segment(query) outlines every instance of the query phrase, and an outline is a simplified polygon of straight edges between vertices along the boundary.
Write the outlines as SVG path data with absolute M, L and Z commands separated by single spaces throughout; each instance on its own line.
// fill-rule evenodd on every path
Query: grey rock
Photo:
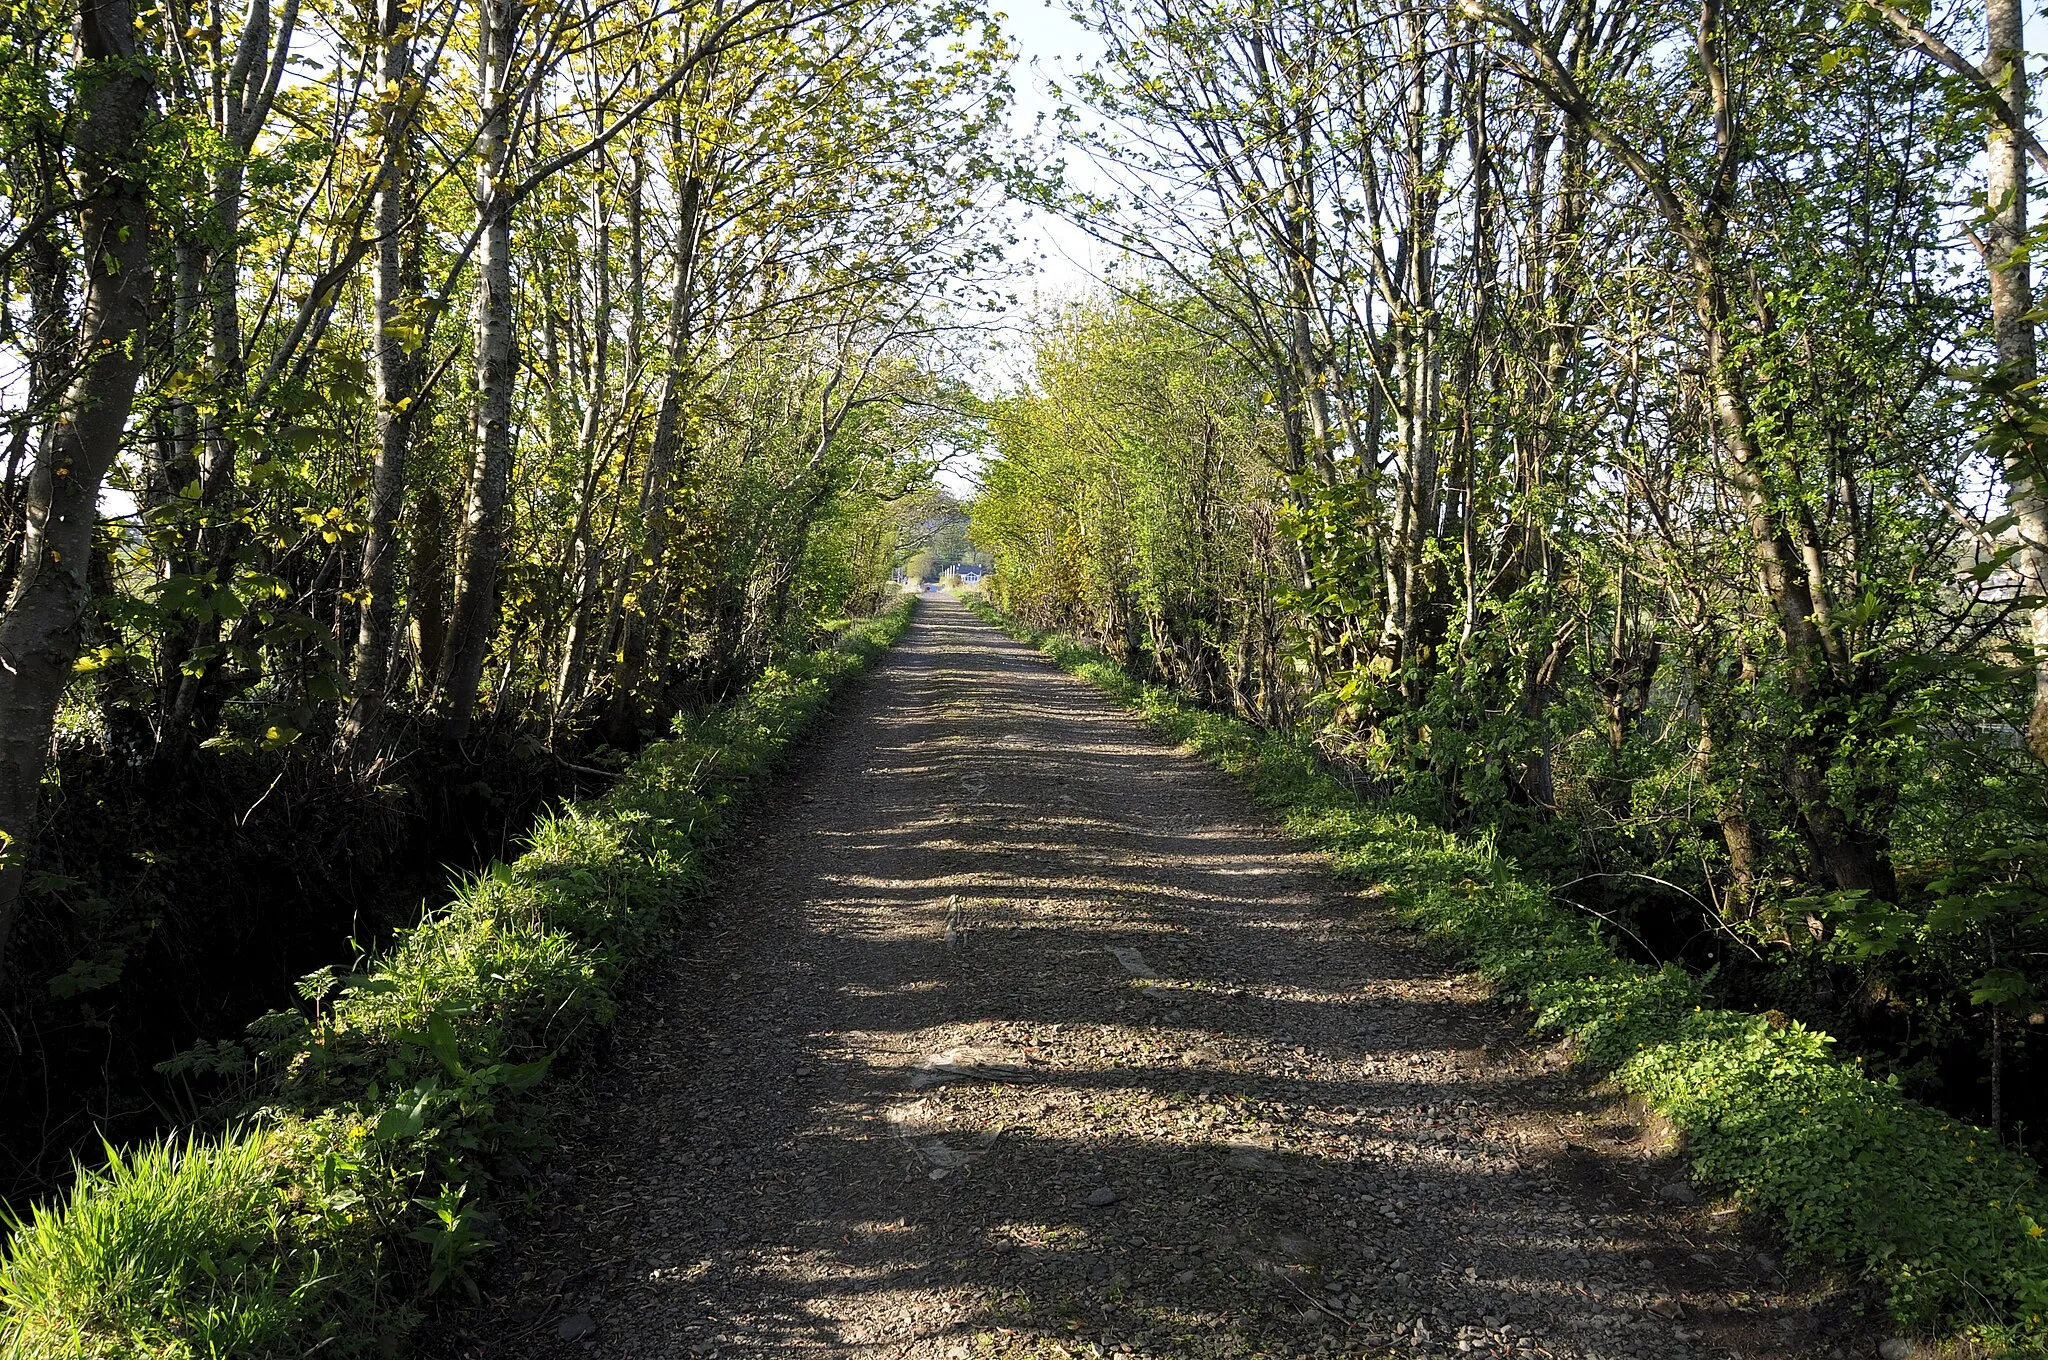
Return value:
M 1691 1204 L 1697 1202 L 1698 1196 L 1687 1182 L 1679 1181 L 1660 1186 L 1657 1191 L 1658 1197 L 1668 1202 L 1680 1204 Z
M 1119 1198 L 1117 1191 L 1110 1187 L 1104 1186 L 1093 1190 L 1085 1197 L 1085 1203 L 1090 1207 L 1102 1208 L 1115 1204 Z
M 571 1341 L 584 1339 L 595 1334 L 598 1329 L 595 1321 L 587 1312 L 576 1312 L 562 1319 L 557 1328 L 557 1334 L 560 1339 Z
M 1877 1349 L 1881 1360 L 1910 1360 L 1916 1349 L 1913 1343 L 1905 1338 L 1891 1337 L 1882 1341 Z
M 1140 951 L 1133 947 L 1111 946 L 1109 950 L 1128 974 L 1141 978 L 1152 979 L 1158 976 L 1144 958 Z

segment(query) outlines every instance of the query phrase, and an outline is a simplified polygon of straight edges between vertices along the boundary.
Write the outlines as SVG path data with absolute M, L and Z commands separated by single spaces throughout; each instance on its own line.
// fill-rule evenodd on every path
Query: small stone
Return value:
M 1658 1187 L 1657 1194 L 1659 1198 L 1669 1202 L 1681 1204 L 1691 1204 L 1697 1201 L 1698 1195 L 1687 1182 L 1677 1181 Z
M 1668 1298 L 1657 1298 L 1646 1304 L 1647 1311 L 1658 1317 L 1671 1321 L 1677 1321 L 1684 1317 L 1683 1307 L 1678 1301 Z
M 1911 1341 L 1901 1337 L 1891 1337 L 1882 1341 L 1877 1349 L 1881 1360 L 1910 1360 L 1916 1349 Z
M 1110 1187 L 1104 1186 L 1092 1190 L 1086 1197 L 1085 1202 L 1089 1207 L 1102 1208 L 1115 1204 L 1119 1198 L 1117 1191 Z
M 1137 948 L 1112 946 L 1108 948 L 1126 972 L 1133 976 L 1144 979 L 1154 979 L 1158 976 Z
M 577 1312 L 562 1319 L 557 1328 L 558 1338 L 568 1341 L 580 1340 L 594 1335 L 597 1330 L 597 1324 L 589 1314 L 584 1312 Z

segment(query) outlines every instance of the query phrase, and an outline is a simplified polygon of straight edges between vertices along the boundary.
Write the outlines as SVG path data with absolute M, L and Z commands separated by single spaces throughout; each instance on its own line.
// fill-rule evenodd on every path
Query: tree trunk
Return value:
M 410 550 L 407 601 L 411 617 L 416 670 L 422 690 L 431 687 L 442 666 L 446 650 L 449 559 L 449 502 L 441 487 L 430 482 L 418 489 L 413 527 L 409 537 Z
M 479 238 L 476 361 L 475 455 L 461 536 L 458 571 L 447 645 L 437 685 L 443 707 L 445 735 L 455 741 L 467 736 L 497 616 L 496 590 L 503 549 L 504 517 L 511 463 L 513 401 L 516 372 L 512 278 L 512 185 L 506 184 L 514 94 L 510 88 L 512 50 L 521 14 L 519 0 L 499 0 L 483 7 L 484 60 L 480 64 L 484 113 L 479 138 L 478 202 L 483 228 Z
M 611 216 L 602 184 L 591 194 L 595 234 L 593 268 L 595 291 L 585 408 L 577 440 L 583 466 L 576 517 L 570 538 L 575 585 L 559 665 L 552 712 L 558 717 L 572 709 L 581 697 L 592 614 L 598 587 L 600 558 L 594 538 L 595 510 L 601 469 L 600 439 L 610 383 L 610 340 L 613 307 L 610 252 Z M 629 371 L 628 383 L 636 376 Z
M 693 286 L 702 215 L 703 181 L 692 175 L 682 186 L 678 211 L 676 277 L 670 305 L 667 363 L 640 500 L 644 540 L 637 556 L 639 580 L 633 603 L 624 614 L 610 705 L 605 724 L 607 738 L 617 745 L 632 741 L 636 727 L 638 692 L 646 666 L 650 628 L 660 594 L 669 527 L 668 510 L 675 457 L 681 442 L 682 404 L 687 393 L 689 350 L 693 342 Z
M 7 841 L 0 865 L 0 977 L 5 977 L 6 946 L 17 908 L 57 708 L 72 671 L 89 594 L 88 568 L 101 485 L 118 454 L 141 368 L 138 341 L 152 300 L 149 255 L 150 215 L 143 148 L 155 101 L 150 66 L 137 54 L 137 20 L 130 0 L 85 0 L 80 9 L 78 107 L 74 160 L 86 276 L 79 365 L 28 480 L 25 541 L 19 574 L 0 621 L 0 837 Z
M 211 240 L 202 280 L 207 315 L 210 410 L 202 416 L 198 452 L 202 515 L 197 536 L 196 567 L 211 572 L 214 591 L 224 590 L 233 578 L 235 559 L 249 537 L 245 522 L 233 512 L 249 393 L 240 310 L 240 241 L 246 198 L 246 164 L 271 110 L 297 19 L 297 0 L 287 0 L 274 32 L 268 0 L 252 0 L 236 45 L 233 63 L 210 92 L 211 114 L 227 152 L 215 171 L 211 189 Z M 168 725 L 171 732 L 192 739 L 213 725 L 230 694 L 242 683 L 224 672 L 220 644 L 221 618 L 217 613 L 189 632 L 182 670 Z M 238 627 L 229 651 L 251 634 L 252 621 Z
M 381 96 L 385 118 L 374 219 L 377 238 L 372 345 L 376 377 L 378 450 L 373 465 L 361 567 L 361 598 L 352 676 L 355 700 L 342 735 L 345 749 L 372 744 L 388 685 L 395 613 L 397 533 L 405 486 L 405 456 L 417 394 L 418 364 L 403 328 L 403 313 L 408 292 L 408 253 L 402 238 L 410 188 L 407 149 L 411 119 L 411 8 L 407 0 L 383 0 L 379 15 L 382 44 Z
M 2009 505 L 2024 543 L 2016 559 L 2024 592 L 2038 601 L 2029 613 L 2035 681 L 2027 735 L 2036 757 L 2048 762 L 2048 469 L 2043 466 L 2041 442 L 2030 430 L 2030 411 L 2039 399 L 2020 395 L 2038 374 L 2030 263 L 2025 253 L 2029 194 L 2027 156 L 2020 140 L 2006 121 L 1989 119 L 1986 198 L 1990 213 L 1983 244 L 1988 269 L 1998 361 L 1997 383 L 2006 423 L 2004 453 Z M 1987 0 L 1988 50 L 1983 72 L 2000 90 L 2017 119 L 2023 122 L 2029 113 L 2030 91 L 2025 65 L 2022 6 L 2018 0 Z

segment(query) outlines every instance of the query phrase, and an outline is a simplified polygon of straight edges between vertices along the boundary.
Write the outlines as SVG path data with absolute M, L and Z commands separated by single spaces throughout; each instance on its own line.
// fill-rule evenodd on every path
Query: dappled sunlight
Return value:
M 603 1283 L 549 1302 L 513 1284 L 503 1306 L 528 1309 L 542 1345 L 549 1308 L 580 1307 L 600 1326 L 573 1354 L 924 1357 L 1083 1354 L 1225 1356 L 1464 1352 L 1612 1360 L 1712 1353 L 1680 1304 L 1730 1280 L 1770 1288 L 1738 1237 L 1677 1251 L 1653 1182 L 1673 1176 L 1652 1151 L 1620 1153 L 1571 1132 L 1598 1107 L 1475 988 L 1384 925 L 1257 817 L 1233 788 L 947 603 L 932 603 L 778 822 L 736 855 L 732 874 L 651 1015 L 621 1039 L 564 1213 L 563 1249 L 601 1259 Z

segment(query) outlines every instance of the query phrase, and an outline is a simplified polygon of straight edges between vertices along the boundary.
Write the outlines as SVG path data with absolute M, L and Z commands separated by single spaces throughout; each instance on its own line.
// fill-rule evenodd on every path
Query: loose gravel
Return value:
M 1526 1018 L 1418 943 L 1253 810 L 1231 780 L 1155 738 L 1101 695 L 944 600 L 927 600 L 917 622 L 730 857 L 722 888 L 623 1022 L 530 1212 L 514 1220 L 479 1307 L 453 1311 L 433 1324 L 425 1349 L 441 1356 L 1276 1357 L 1470 1354 L 1604 1360 L 1876 1355 L 1881 1334 L 1851 1310 L 1869 1302 L 1815 1279 L 1788 1279 L 1741 1214 L 1692 1191 L 1663 1134 L 1526 1035 Z

